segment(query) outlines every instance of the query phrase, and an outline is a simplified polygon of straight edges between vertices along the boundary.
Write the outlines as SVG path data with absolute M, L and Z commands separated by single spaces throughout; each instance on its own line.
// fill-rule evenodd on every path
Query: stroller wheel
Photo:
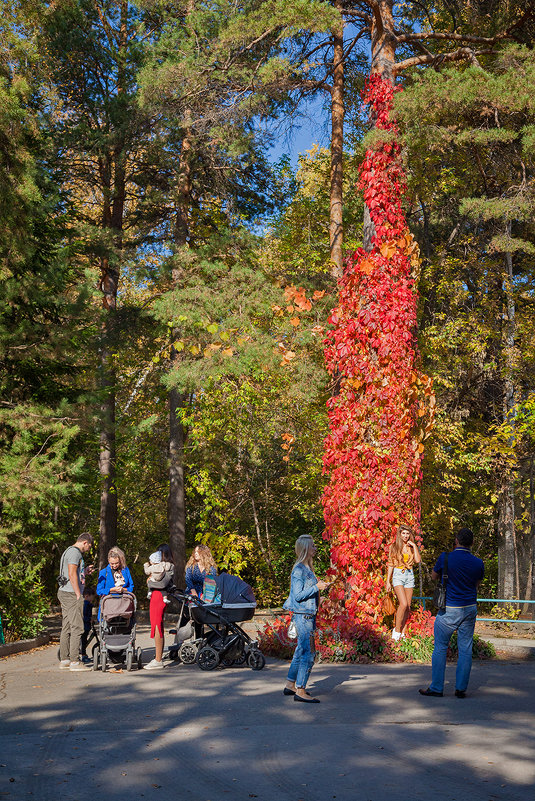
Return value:
M 98 646 L 93 647 L 92 656 L 93 661 L 92 666 L 93 671 L 97 671 L 98 669 L 100 657 Z
M 250 651 L 247 661 L 249 666 L 252 670 L 262 670 L 265 665 L 265 658 L 263 654 L 259 651 Z
M 200 649 L 196 656 L 196 660 L 198 665 L 201 670 L 209 671 L 215 669 L 219 663 L 219 655 L 216 650 L 208 646 L 207 646 Z
M 170 649 L 169 650 L 168 655 L 170 660 L 177 660 L 178 658 L 178 649 L 174 648 Z
M 198 650 L 196 646 L 192 643 L 188 642 L 184 642 L 178 650 L 178 656 L 183 664 L 192 664 L 195 662 Z
M 127 651 L 126 658 L 126 669 L 127 671 L 131 671 L 133 666 L 134 657 L 134 653 L 132 648 Z
M 138 647 L 136 652 L 136 656 L 137 666 L 139 670 L 141 670 L 143 666 L 142 653 L 142 648 Z
M 100 660 L 101 668 L 102 672 L 105 672 L 107 668 L 107 654 L 106 649 L 103 648 L 100 653 Z

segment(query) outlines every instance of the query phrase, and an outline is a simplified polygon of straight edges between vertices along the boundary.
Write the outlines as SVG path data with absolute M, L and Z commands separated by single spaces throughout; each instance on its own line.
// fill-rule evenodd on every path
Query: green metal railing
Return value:
M 520 605 L 527 604 L 535 604 L 535 600 L 519 599 L 499 599 L 477 598 L 477 603 L 488 603 L 499 604 L 499 603 Z M 521 623 L 535 625 L 535 620 L 529 620 L 505 618 L 487 618 L 478 616 L 476 621 L 485 622 Z M 414 600 L 421 600 L 424 610 L 426 610 L 426 601 L 432 601 L 432 596 L 414 596 Z

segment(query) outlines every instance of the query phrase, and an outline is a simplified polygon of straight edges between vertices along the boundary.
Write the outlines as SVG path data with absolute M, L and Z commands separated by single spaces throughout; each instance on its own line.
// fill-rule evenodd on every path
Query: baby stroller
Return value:
M 223 573 L 215 578 L 220 598 L 216 603 L 205 603 L 197 597 L 187 596 L 191 602 L 190 613 L 192 620 L 204 627 L 203 639 L 183 643 L 179 649 L 178 654 L 182 661 L 189 662 L 195 661 L 201 670 L 214 670 L 218 665 L 229 666 L 247 664 L 252 670 L 261 670 L 265 665 L 265 659 L 257 644 L 238 624 L 253 618 L 256 602 L 252 588 L 238 577 Z M 194 659 L 190 658 L 195 651 Z
M 135 661 L 140 670 L 142 666 L 142 653 L 141 648 L 136 649 L 135 645 L 136 629 L 136 610 L 137 606 L 135 594 L 127 592 L 119 594 L 110 594 L 102 597 L 100 604 L 99 637 L 99 645 L 93 648 L 93 670 L 98 670 L 99 664 L 103 672 L 107 670 L 108 660 L 115 664 L 126 663 L 126 670 L 131 671 Z

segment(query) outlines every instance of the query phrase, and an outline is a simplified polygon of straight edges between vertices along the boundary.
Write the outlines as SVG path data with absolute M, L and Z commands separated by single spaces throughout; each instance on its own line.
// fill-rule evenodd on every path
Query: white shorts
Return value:
M 415 583 L 414 574 L 412 569 L 406 569 L 394 568 L 392 578 L 392 587 L 402 586 L 408 589 L 411 589 L 415 587 Z

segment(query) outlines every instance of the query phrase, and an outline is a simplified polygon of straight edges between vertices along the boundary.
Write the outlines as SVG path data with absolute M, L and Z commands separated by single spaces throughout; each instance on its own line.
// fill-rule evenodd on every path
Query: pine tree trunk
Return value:
M 103 195 L 102 228 L 112 230 L 113 252 L 101 259 L 99 287 L 103 295 L 103 305 L 106 311 L 106 319 L 103 328 L 100 356 L 100 384 L 104 396 L 101 406 L 101 419 L 99 469 L 101 480 L 100 527 L 99 544 L 99 566 L 103 567 L 107 562 L 107 555 L 110 548 L 116 545 L 118 525 L 118 504 L 116 482 L 116 376 L 113 352 L 117 349 L 117 337 L 115 317 L 123 240 L 123 232 L 126 191 L 126 147 L 124 137 L 118 132 L 115 148 L 104 157 L 99 159 L 99 169 Z M 122 0 L 117 57 L 117 98 L 126 97 L 126 64 L 128 40 L 128 0 Z
M 513 598 L 519 593 L 519 574 L 515 522 L 515 486 L 514 473 L 509 470 L 504 477 L 501 522 L 501 540 L 499 548 L 499 585 L 501 598 Z M 512 432 L 508 445 L 513 448 L 515 441 L 514 431 L 515 415 L 514 353 L 516 328 L 516 313 L 513 292 L 513 265 L 511 253 L 505 253 L 505 278 L 503 283 L 505 299 L 506 315 L 504 351 L 504 370 L 505 374 L 504 387 L 503 412 L 504 420 L 512 426 Z M 511 227 L 510 222 L 507 226 L 507 234 L 511 237 Z
M 179 586 L 183 586 L 186 560 L 185 509 L 184 460 L 184 429 L 179 417 L 179 413 L 185 399 L 178 390 L 174 389 L 169 392 L 169 443 L 168 447 L 169 461 L 168 525 L 169 529 L 169 543 L 175 559 L 175 580 Z
M 186 559 L 186 522 L 184 468 L 184 447 L 185 435 L 183 425 L 177 413 L 184 403 L 184 396 L 174 388 L 169 395 L 169 445 L 168 449 L 169 469 L 168 519 L 169 543 L 175 559 L 175 580 L 180 586 L 184 579 Z M 191 147 L 187 113 L 185 114 L 186 123 L 179 164 L 179 174 L 176 221 L 175 226 L 175 243 L 178 249 L 187 246 L 189 237 L 189 210 L 192 192 L 190 163 Z M 172 286 L 176 288 L 180 279 L 180 271 L 175 268 L 172 272 Z M 180 355 L 171 347 L 171 369 Z M 180 332 L 173 330 L 173 338 L 177 339 Z
M 529 505 L 530 535 L 530 575 L 529 600 L 535 600 L 535 479 L 534 458 L 531 457 L 530 462 L 529 485 Z M 530 607 L 532 618 L 535 619 L 535 604 L 531 604 Z
M 371 40 L 372 53 L 371 66 L 371 73 L 377 73 L 384 79 L 394 84 L 395 57 L 396 58 L 395 46 L 393 10 L 393 0 L 378 0 L 379 15 L 373 16 Z M 372 241 L 375 231 L 368 207 L 365 205 L 364 209 L 363 230 L 363 248 L 369 252 L 372 248 Z M 372 114 L 369 125 L 374 126 L 375 122 Z
M 115 480 L 116 473 L 115 430 L 115 373 L 113 355 L 113 310 L 108 309 L 102 336 L 102 345 L 100 353 L 100 388 L 104 396 L 100 408 L 100 437 L 99 470 L 101 481 L 100 521 L 99 538 L 99 568 L 105 567 L 107 561 L 108 550 L 115 545 L 117 540 L 117 496 Z
M 343 275 L 343 164 L 344 122 L 344 23 L 343 19 L 339 26 L 332 31 L 334 47 L 333 65 L 331 119 L 332 123 L 331 149 L 330 190 L 330 224 L 329 228 L 331 272 L 333 278 L 338 279 Z M 337 9 L 341 11 L 343 5 L 341 0 L 336 0 L 335 5 Z

